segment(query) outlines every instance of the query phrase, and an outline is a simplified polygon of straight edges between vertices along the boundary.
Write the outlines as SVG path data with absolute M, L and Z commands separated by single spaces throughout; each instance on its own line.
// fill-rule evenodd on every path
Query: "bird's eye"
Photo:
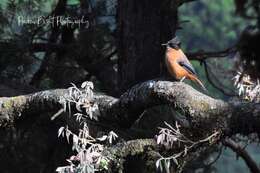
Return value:
M 168 45 L 172 48 L 176 48 L 177 45 L 172 43 L 171 43 Z

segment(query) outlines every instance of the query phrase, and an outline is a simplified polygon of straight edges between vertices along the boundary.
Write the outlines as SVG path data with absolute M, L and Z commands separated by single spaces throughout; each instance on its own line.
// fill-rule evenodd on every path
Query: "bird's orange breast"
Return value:
M 180 49 L 178 50 L 168 48 L 167 52 L 166 50 L 166 55 L 165 62 L 168 70 L 170 74 L 178 80 L 179 80 L 185 76 L 189 75 L 188 74 L 188 72 L 183 68 L 179 65 L 178 60 L 182 58 L 184 56 L 181 50 Z

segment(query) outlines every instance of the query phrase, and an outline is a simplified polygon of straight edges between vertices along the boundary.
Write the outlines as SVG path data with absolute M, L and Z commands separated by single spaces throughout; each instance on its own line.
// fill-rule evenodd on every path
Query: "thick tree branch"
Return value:
M 149 148 L 149 147 L 154 149 L 158 147 L 155 140 L 153 139 L 136 139 L 138 140 L 133 140 L 122 143 L 120 143 L 114 146 L 110 147 L 109 147 L 105 150 L 104 151 L 104 155 L 109 157 L 108 158 L 112 157 L 123 158 L 127 157 L 129 155 L 137 155 L 142 154 L 145 150 Z M 114 161 L 116 161 L 115 159 Z
M 159 81 L 155 81 L 151 80 L 135 86 L 131 89 L 122 95 L 118 101 L 116 102 L 114 107 L 120 107 L 119 112 L 117 111 L 113 112 L 114 116 L 118 114 L 119 123 L 124 126 L 127 126 L 134 122 L 138 117 L 138 116 L 144 109 L 149 108 L 155 106 L 168 104 L 172 106 L 176 109 L 182 110 L 184 114 L 190 117 L 197 118 L 208 118 L 214 114 L 216 115 L 221 112 L 226 112 L 229 108 L 228 104 L 220 100 L 214 99 L 197 91 L 188 85 L 178 82 Z
M 154 167 L 154 171 L 156 169 L 155 166 L 155 161 L 160 158 L 160 157 L 159 153 L 157 153 L 161 147 L 159 147 L 154 139 L 135 139 L 137 140 L 133 140 L 125 142 L 119 143 L 113 146 L 105 148 L 105 149 L 102 154 L 104 156 L 111 159 L 109 159 L 110 162 L 109 167 L 111 172 L 118 172 L 129 169 L 126 165 L 124 165 L 129 157 L 133 157 L 138 158 L 135 156 L 142 156 L 139 159 L 146 157 L 147 160 L 153 160 L 152 165 L 149 165 L 151 167 Z M 143 162 L 140 162 L 140 165 L 136 164 L 135 165 L 136 167 L 141 166 L 141 167 L 148 166 L 143 164 Z
M 18 119 L 23 119 L 25 114 L 32 115 L 35 113 L 45 111 L 55 111 L 60 109 L 61 107 L 59 103 L 59 97 L 65 94 L 66 90 L 59 89 L 57 90 L 50 90 L 34 93 L 35 94 L 24 95 L 13 97 L 4 97 L 0 98 L 0 127 L 8 126 L 12 126 Z
M 100 114 L 98 118 L 100 122 L 114 124 L 126 128 L 131 126 L 139 117 L 144 110 L 155 106 L 167 104 L 180 111 L 192 122 L 197 122 L 194 124 L 200 124 L 202 129 L 197 130 L 202 130 L 209 131 L 208 126 L 212 129 L 218 129 L 224 132 L 228 135 L 232 135 L 238 133 L 247 134 L 260 131 L 259 122 L 260 124 L 260 104 L 238 102 L 230 104 L 221 100 L 215 99 L 197 91 L 187 84 L 180 82 L 158 81 L 151 80 L 137 85 L 130 89 L 119 98 L 116 98 L 101 94 L 94 94 L 93 100 L 99 105 Z M 39 111 L 56 111 L 61 108 L 61 104 L 59 102 L 60 98 L 69 92 L 65 89 L 58 89 L 56 90 L 52 90 L 39 92 L 32 94 L 14 97 L 4 98 L 0 98 L 0 123 L 1 127 L 8 125 L 13 125 L 17 119 L 22 119 L 24 115 L 31 116 L 36 116 Z M 250 121 L 250 127 L 248 124 Z

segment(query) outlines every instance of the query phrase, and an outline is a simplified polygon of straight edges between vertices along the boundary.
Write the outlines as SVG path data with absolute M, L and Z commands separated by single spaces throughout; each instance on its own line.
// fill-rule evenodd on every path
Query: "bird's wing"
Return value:
M 197 76 L 196 72 L 193 67 L 189 62 L 184 61 L 180 61 L 179 64 L 190 73 L 191 73 Z

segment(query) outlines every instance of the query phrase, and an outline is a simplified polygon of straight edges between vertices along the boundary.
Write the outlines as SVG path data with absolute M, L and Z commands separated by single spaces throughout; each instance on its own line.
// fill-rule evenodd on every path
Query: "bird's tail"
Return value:
M 208 92 L 208 91 L 204 85 L 197 77 L 197 76 L 190 75 L 190 79 L 198 84 L 199 84 L 199 85 L 204 91 Z

